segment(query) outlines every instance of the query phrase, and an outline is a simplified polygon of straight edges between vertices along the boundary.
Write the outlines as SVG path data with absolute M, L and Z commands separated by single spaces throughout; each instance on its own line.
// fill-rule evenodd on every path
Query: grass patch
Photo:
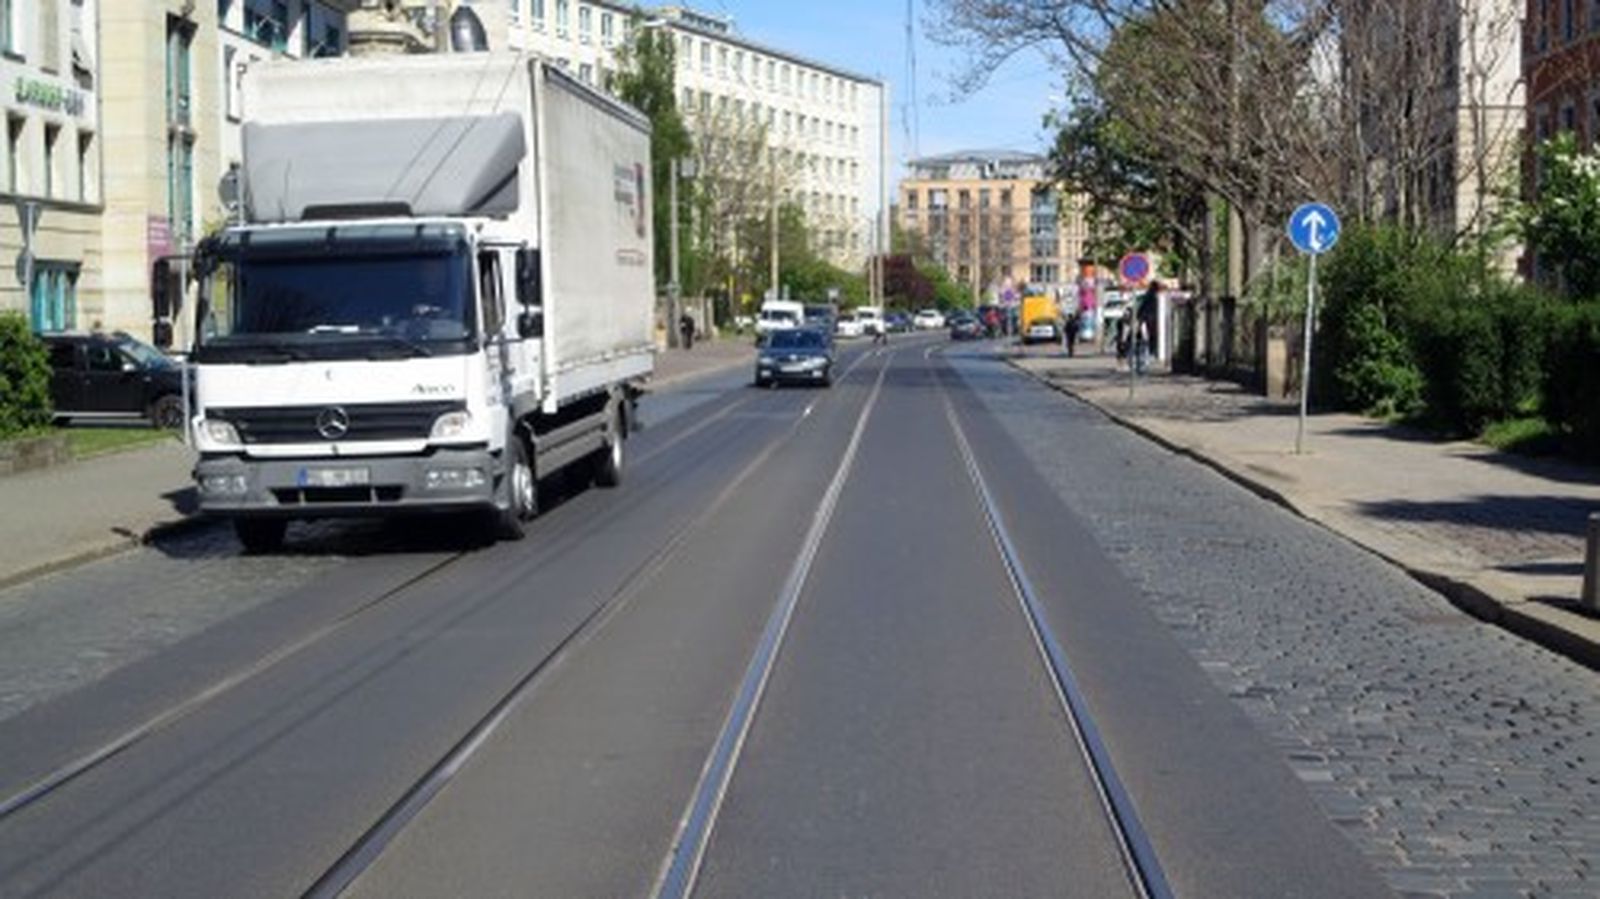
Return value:
M 1498 450 L 1526 455 L 1543 456 L 1561 454 L 1565 448 L 1564 434 L 1541 416 L 1526 416 L 1490 423 L 1478 438 L 1479 442 Z
M 74 458 L 85 458 L 142 447 L 177 439 L 177 432 L 149 427 L 128 426 L 124 427 L 71 427 L 60 429 L 66 435 Z

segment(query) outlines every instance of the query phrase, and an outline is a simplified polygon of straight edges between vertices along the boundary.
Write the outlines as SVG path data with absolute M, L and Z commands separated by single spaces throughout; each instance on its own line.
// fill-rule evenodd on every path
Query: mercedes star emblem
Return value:
M 348 413 L 342 407 L 330 407 L 325 409 L 317 416 L 316 425 L 318 433 L 327 440 L 336 440 L 345 436 L 349 432 L 350 420 Z

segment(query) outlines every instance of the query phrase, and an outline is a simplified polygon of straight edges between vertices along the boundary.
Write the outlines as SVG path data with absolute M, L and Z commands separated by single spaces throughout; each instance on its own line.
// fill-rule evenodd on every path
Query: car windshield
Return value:
M 126 355 L 145 368 L 165 368 L 174 364 L 171 359 L 157 349 L 127 335 L 119 335 L 116 341 L 117 347 Z
M 332 255 L 306 247 L 303 253 L 277 251 L 267 254 L 235 253 L 223 258 L 212 283 L 212 297 L 201 331 L 200 355 L 213 361 L 255 361 L 255 356 L 328 359 L 463 352 L 471 343 L 474 319 L 469 260 L 464 248 L 374 252 L 352 249 Z
M 822 348 L 826 346 L 826 341 L 821 333 L 807 330 L 794 330 L 775 334 L 770 338 L 768 346 L 775 349 L 801 349 Z
M 787 310 L 764 310 L 760 313 L 762 320 L 770 322 L 788 322 L 792 323 L 796 321 L 798 317 L 793 311 Z

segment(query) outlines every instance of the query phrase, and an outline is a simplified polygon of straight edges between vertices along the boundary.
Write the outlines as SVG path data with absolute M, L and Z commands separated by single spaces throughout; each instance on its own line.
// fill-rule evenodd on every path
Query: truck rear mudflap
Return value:
M 350 457 L 303 459 L 249 459 L 236 456 L 202 457 L 194 469 L 201 511 L 228 517 L 359 517 L 411 513 L 443 512 L 493 508 L 501 461 L 484 448 L 467 449 L 438 449 L 424 456 L 392 457 Z

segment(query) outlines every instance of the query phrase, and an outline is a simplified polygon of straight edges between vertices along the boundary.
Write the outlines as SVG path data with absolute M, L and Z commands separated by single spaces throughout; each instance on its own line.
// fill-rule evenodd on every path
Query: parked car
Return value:
M 1053 318 L 1037 318 L 1030 321 L 1022 336 L 1022 341 L 1025 345 L 1037 342 L 1060 342 L 1062 336 L 1059 321 Z
M 913 326 L 919 330 L 936 330 L 946 327 L 946 317 L 938 310 L 929 308 L 918 311 L 913 319 Z
M 854 312 L 844 312 L 838 318 L 833 331 L 836 336 L 846 338 L 858 338 L 864 335 L 864 323 L 857 318 Z
M 951 340 L 973 340 L 985 338 L 986 334 L 984 326 L 975 315 L 967 313 L 958 313 L 949 319 L 949 332 Z
M 913 327 L 911 317 L 903 312 L 895 311 L 888 314 L 885 318 L 885 326 L 888 333 L 906 333 L 911 331 Z
M 811 328 L 801 328 L 774 332 L 768 336 L 757 357 L 754 382 L 757 387 L 773 386 L 787 382 L 798 382 L 815 384 L 825 387 L 830 386 L 834 355 L 833 342 L 826 333 Z
M 56 419 L 145 420 L 158 427 L 180 428 L 185 420 L 181 366 L 158 350 L 122 332 L 112 333 L 63 333 L 42 335 L 49 351 L 52 370 L 51 387 Z

